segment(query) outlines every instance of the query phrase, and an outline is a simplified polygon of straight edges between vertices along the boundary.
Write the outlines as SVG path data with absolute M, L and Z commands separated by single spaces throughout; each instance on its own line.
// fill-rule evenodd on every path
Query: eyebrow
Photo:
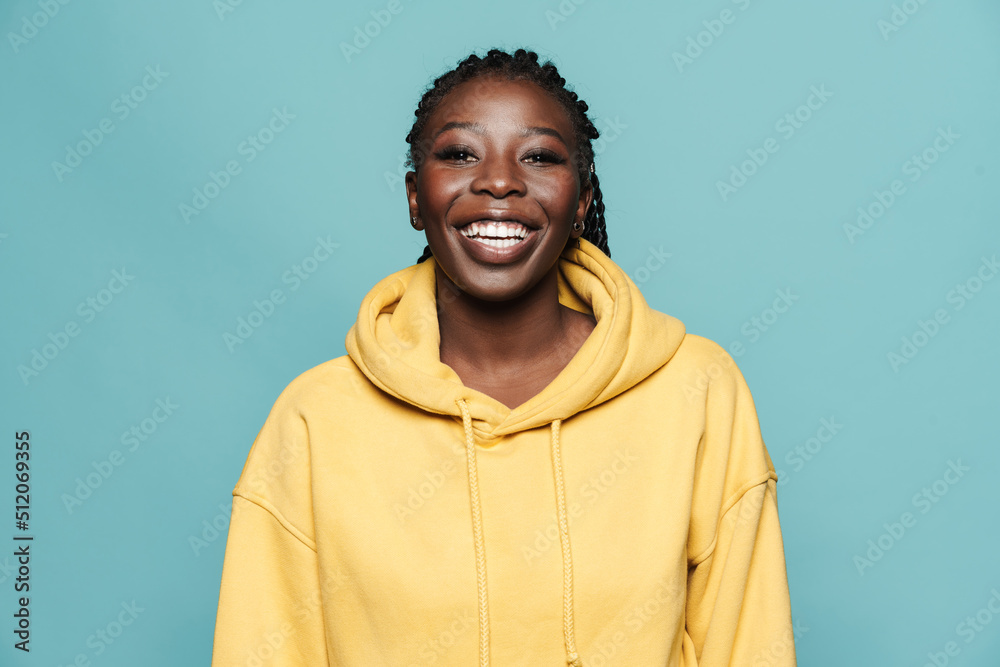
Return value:
M 485 127 L 481 124 L 472 122 L 465 122 L 453 121 L 445 124 L 435 133 L 434 138 L 447 131 L 454 129 L 461 129 L 468 130 L 477 134 L 482 135 L 486 133 Z M 539 135 L 551 136 L 559 140 L 565 145 L 566 141 L 559 132 L 552 128 L 541 126 L 531 126 L 523 129 L 520 133 L 520 137 L 525 137 Z

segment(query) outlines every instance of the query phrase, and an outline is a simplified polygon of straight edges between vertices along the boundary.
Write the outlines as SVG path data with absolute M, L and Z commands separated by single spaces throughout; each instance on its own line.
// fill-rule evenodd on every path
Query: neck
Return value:
M 479 372 L 500 375 L 512 374 L 549 358 L 566 338 L 570 325 L 570 310 L 558 302 L 557 265 L 528 292 L 515 299 L 504 302 L 481 301 L 464 293 L 437 266 L 436 279 L 441 361 L 449 365 L 475 369 Z

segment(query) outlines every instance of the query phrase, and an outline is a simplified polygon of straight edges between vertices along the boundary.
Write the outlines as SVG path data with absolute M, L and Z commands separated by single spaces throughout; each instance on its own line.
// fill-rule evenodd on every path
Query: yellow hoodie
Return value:
M 790 606 L 776 500 L 776 474 L 761 438 L 751 394 L 730 356 L 718 344 L 685 332 L 681 321 L 650 308 L 627 275 L 593 245 L 566 248 L 560 261 L 559 301 L 596 318 L 596 327 L 571 362 L 545 390 L 514 410 L 463 384 L 453 370 L 440 362 L 433 259 L 387 276 L 368 293 L 346 341 L 348 354 L 299 375 L 280 395 L 253 446 L 235 490 L 215 634 L 213 667 L 315 665 L 346 667 L 481 666 L 794 667 Z

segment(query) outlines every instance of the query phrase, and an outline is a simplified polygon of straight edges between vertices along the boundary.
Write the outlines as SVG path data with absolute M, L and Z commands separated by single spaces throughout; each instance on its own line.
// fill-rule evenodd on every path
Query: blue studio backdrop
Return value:
M 233 488 L 252 443 L 279 392 L 300 372 L 344 353 L 344 337 L 366 292 L 381 278 L 416 261 L 425 240 L 408 225 L 402 158 L 416 103 L 427 84 L 473 50 L 528 47 L 553 61 L 590 108 L 603 137 L 595 145 L 613 255 L 653 305 L 730 350 L 752 388 L 766 444 L 780 473 L 779 496 L 799 663 L 811 667 L 910 665 L 1000 665 L 1000 523 L 997 497 L 1000 258 L 1000 5 L 994 0 L 847 0 L 835 3 L 750 0 L 691 2 L 372 0 L 351 3 L 220 0 L 135 1 L 7 0 L 0 4 L 0 269 L 3 359 L 0 365 L 0 665 L 208 665 Z M 15 648 L 22 625 L 30 629 L 30 653 Z M 22 571 L 15 552 L 28 548 L 30 564 Z

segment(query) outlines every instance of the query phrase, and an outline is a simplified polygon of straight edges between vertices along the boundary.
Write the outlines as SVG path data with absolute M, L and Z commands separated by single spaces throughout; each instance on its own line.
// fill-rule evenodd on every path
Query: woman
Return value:
M 711 341 L 686 333 L 681 322 L 648 307 L 636 287 L 609 256 L 591 143 L 599 134 L 553 65 L 526 51 L 490 51 L 484 59 L 473 55 L 436 81 L 422 98 L 409 136 L 411 167 L 406 180 L 411 225 L 426 234 L 428 247 L 418 263 L 383 279 L 366 297 L 346 342 L 348 354 L 303 373 L 281 394 L 256 440 L 236 488 L 215 634 L 214 665 L 335 665 L 349 667 L 431 665 L 611 665 L 646 666 L 795 665 L 788 592 L 775 496 L 776 474 L 762 441 L 750 392 L 728 354 Z

